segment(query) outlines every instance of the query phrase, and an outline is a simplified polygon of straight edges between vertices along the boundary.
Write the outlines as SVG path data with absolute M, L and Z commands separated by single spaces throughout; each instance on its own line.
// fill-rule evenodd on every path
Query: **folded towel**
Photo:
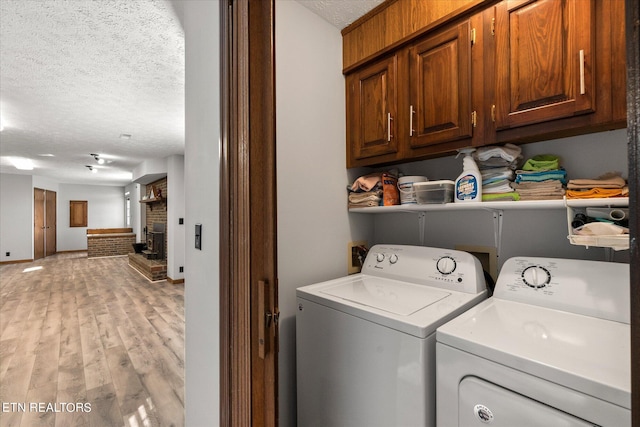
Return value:
M 475 159 L 481 161 L 485 161 L 493 157 L 498 157 L 503 159 L 509 162 L 516 160 L 520 157 L 521 152 L 521 148 L 515 145 L 511 144 L 506 144 L 503 146 L 487 146 L 478 148 L 473 154 Z
M 562 169 L 550 170 L 533 171 L 517 170 L 516 175 L 515 182 L 519 183 L 525 181 L 533 182 L 537 182 L 549 180 L 558 180 L 565 184 L 566 182 L 566 170 Z
M 382 190 L 375 191 L 358 193 L 349 193 L 348 198 L 349 203 L 356 203 L 373 202 L 379 203 L 382 197 Z
M 520 200 L 520 195 L 516 192 L 507 192 L 491 194 L 486 194 L 483 190 L 482 200 L 483 202 L 490 201 L 516 201 Z
M 351 187 L 351 191 L 369 191 L 381 183 L 382 173 L 374 173 L 362 176 L 358 178 L 354 182 Z
M 531 158 L 526 161 L 522 168 L 523 170 L 528 171 L 542 171 L 559 169 L 559 157 L 554 155 L 547 154 L 545 155 L 538 155 Z
M 485 185 L 483 181 L 483 189 L 482 187 L 483 194 L 502 193 L 506 193 L 514 191 L 510 186 L 510 181 L 506 180 L 502 180 Z
M 584 199 L 599 198 L 622 197 L 628 197 L 629 191 L 627 186 L 620 189 L 614 189 L 594 188 L 587 190 L 567 190 L 567 198 L 574 199 Z
M 594 179 L 574 179 L 569 181 L 566 188 L 573 189 L 585 189 L 598 187 L 599 188 L 623 188 L 626 184 L 625 179 L 621 177 L 619 173 L 609 173 Z

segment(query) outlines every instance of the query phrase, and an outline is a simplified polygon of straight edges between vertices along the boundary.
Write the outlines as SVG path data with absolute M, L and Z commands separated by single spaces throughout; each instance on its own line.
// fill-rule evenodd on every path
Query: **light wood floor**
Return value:
M 184 286 L 163 282 L 151 283 L 127 265 L 127 257 L 88 259 L 85 253 L 55 255 L 35 262 L 0 266 L 0 422 L 0 426 L 38 427 L 43 426 L 76 427 L 84 426 L 101 427 L 122 426 L 133 427 L 184 426 Z

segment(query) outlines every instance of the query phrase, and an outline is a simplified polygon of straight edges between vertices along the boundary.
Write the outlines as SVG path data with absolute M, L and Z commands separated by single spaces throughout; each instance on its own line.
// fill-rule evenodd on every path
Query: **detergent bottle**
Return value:
M 465 156 L 463 159 L 463 171 L 455 181 L 454 196 L 455 202 L 478 202 L 482 201 L 482 177 L 478 167 L 471 154 L 475 151 L 475 148 L 465 148 L 457 150 Z

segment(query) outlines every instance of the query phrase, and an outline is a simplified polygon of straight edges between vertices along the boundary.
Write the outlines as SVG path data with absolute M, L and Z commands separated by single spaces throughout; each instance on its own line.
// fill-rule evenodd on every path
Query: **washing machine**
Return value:
M 517 257 L 507 260 L 501 270 L 492 298 L 478 305 L 437 329 L 437 423 L 439 427 L 476 426 L 508 427 L 547 426 L 600 426 L 623 427 L 631 425 L 629 264 L 577 260 Z
M 376 245 L 368 252 L 361 273 L 297 289 L 296 339 L 297 373 L 297 415 L 299 427 L 350 427 L 435 426 L 435 332 L 437 327 L 485 299 L 487 295 L 483 271 L 479 261 L 468 253 L 454 250 L 398 245 Z

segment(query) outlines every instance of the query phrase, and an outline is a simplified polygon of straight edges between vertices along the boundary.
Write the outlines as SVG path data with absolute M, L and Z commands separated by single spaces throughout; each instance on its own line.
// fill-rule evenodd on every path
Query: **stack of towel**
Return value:
M 626 182 L 619 172 L 611 172 L 594 179 L 578 179 L 570 180 L 567 186 L 567 198 L 578 199 L 600 198 L 619 197 L 628 197 L 629 190 Z
M 348 187 L 348 208 L 357 208 L 379 206 L 389 206 L 399 204 L 399 195 L 397 185 L 397 170 L 389 173 L 385 172 L 378 172 L 365 175 L 356 179 L 352 185 Z
M 510 184 L 514 178 L 514 173 L 522 156 L 520 147 L 510 144 L 503 146 L 490 146 L 478 148 L 473 154 L 482 176 L 482 201 L 512 201 L 519 200 L 519 194 L 511 189 Z
M 515 182 L 511 184 L 512 188 L 520 194 L 520 200 L 539 200 L 562 199 L 565 193 L 564 185 L 566 184 L 566 171 L 559 165 L 559 157 L 554 155 L 537 155 L 526 161 L 521 170 L 516 171 L 516 177 Z

